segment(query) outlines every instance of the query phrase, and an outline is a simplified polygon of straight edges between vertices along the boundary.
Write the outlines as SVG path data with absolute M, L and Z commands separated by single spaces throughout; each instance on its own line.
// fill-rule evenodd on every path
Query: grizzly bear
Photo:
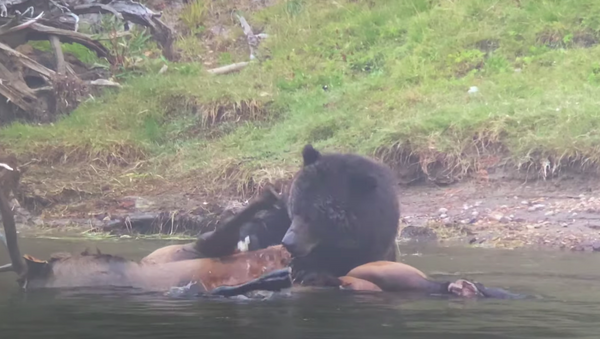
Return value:
M 390 168 L 379 162 L 357 154 L 329 153 L 322 154 L 309 144 L 303 148 L 303 166 L 292 181 L 287 198 L 287 208 L 291 224 L 281 243 L 293 255 L 292 268 L 295 282 L 311 284 L 310 279 L 320 279 L 325 276 L 338 277 L 346 275 L 351 269 L 366 263 L 382 260 L 396 261 L 395 241 L 398 231 L 400 212 L 394 175 Z

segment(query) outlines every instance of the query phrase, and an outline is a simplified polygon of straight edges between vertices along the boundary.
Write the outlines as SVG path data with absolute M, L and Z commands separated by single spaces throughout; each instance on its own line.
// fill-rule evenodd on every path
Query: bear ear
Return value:
M 376 178 L 368 174 L 362 173 L 352 173 L 349 178 L 349 182 L 351 190 L 357 193 L 364 194 L 369 193 L 377 188 L 377 182 Z
M 305 145 L 302 152 L 303 160 L 303 166 L 308 166 L 314 164 L 321 156 L 320 152 L 313 148 L 314 147 L 310 144 L 306 144 L 308 145 Z

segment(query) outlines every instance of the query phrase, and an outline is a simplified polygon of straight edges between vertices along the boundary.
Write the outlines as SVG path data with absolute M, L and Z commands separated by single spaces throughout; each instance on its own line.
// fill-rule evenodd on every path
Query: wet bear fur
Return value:
M 286 203 L 291 225 L 283 238 L 282 243 L 293 255 L 292 268 L 295 281 L 305 284 L 313 284 L 308 280 L 343 276 L 355 267 L 369 262 L 381 260 L 396 260 L 395 240 L 397 235 L 400 213 L 396 187 L 396 180 L 390 168 L 379 162 L 356 154 L 330 153 L 322 154 L 310 145 L 306 145 L 303 150 L 303 166 L 292 181 Z M 321 285 L 326 282 L 314 282 Z

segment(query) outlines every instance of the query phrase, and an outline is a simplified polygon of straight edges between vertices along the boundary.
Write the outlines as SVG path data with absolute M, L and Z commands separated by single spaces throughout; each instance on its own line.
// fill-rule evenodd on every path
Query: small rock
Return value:
M 520 202 L 522 203 L 520 204 L 525 205 L 529 205 L 529 201 L 524 200 Z
M 508 206 L 507 205 L 504 205 L 500 206 L 500 209 L 508 209 Z
M 399 237 L 407 240 L 418 241 L 416 242 L 437 241 L 437 234 L 431 229 L 427 227 L 421 226 L 405 226 L 401 231 Z
M 470 214 L 474 217 L 476 217 L 480 214 L 479 213 L 478 211 L 474 211 Z
M 154 205 L 154 203 L 148 199 L 142 197 L 136 196 L 131 196 L 127 197 L 124 197 L 122 201 L 123 207 L 124 208 L 129 209 L 133 207 L 133 208 L 138 209 L 147 209 L 153 205 Z M 129 205 L 133 202 L 133 206 Z
M 448 212 L 448 209 L 444 208 L 440 208 L 438 211 L 439 214 L 444 214 Z
M 447 216 L 446 214 L 442 214 L 441 213 L 440 218 L 444 219 L 448 217 Z
M 121 234 L 120 239 L 130 239 L 133 238 L 129 235 L 122 235 Z
M 498 212 L 493 212 L 488 216 L 491 218 L 497 221 L 500 221 L 503 217 L 504 219 L 504 215 L 502 213 Z
M 585 248 L 581 245 L 576 245 L 574 246 L 570 247 L 571 251 L 582 252 L 580 251 L 585 251 Z
M 566 223 L 561 223 L 561 226 L 564 227 L 568 227 L 568 224 Z
M 479 90 L 477 86 L 471 86 L 468 91 L 468 94 L 474 94 L 478 92 L 479 92 Z
M 506 223 L 510 222 L 510 219 L 508 217 L 502 216 L 504 217 L 500 218 L 499 222 L 502 223 Z
M 467 204 L 464 204 L 463 207 L 464 210 L 467 210 L 471 208 L 472 207 Z
M 443 222 L 445 226 L 448 226 L 452 224 L 452 222 L 450 218 L 445 218 L 441 220 L 443 221 L 441 222 Z
M 528 208 L 528 211 L 535 211 L 545 208 L 545 205 L 543 204 L 536 204 Z
M 473 244 L 473 243 L 477 242 L 477 238 L 474 237 L 469 240 L 469 244 Z
M 549 211 L 545 213 L 545 216 L 551 216 L 555 214 L 555 212 L 553 211 Z
M 481 205 L 482 203 L 482 201 L 476 201 L 474 205 L 475 206 L 477 207 Z

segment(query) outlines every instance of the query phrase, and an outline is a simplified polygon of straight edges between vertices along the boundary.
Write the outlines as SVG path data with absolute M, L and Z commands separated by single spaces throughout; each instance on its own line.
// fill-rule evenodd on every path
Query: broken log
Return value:
M 112 64 L 114 64 L 115 60 L 106 47 L 99 42 L 93 39 L 88 35 L 72 31 L 65 30 L 35 23 L 28 28 L 31 30 L 26 36 L 28 40 L 48 40 L 50 36 L 56 36 L 64 43 L 78 43 L 95 52 L 98 57 L 104 57 Z
M 25 67 L 33 71 L 42 76 L 48 80 L 52 79 L 56 73 L 52 70 L 45 67 L 36 61 L 23 54 L 0 42 L 0 54 L 4 54 L 14 59 Z
M 54 35 L 50 35 L 49 38 L 50 43 L 55 55 L 56 61 L 56 72 L 60 75 L 64 75 L 66 71 L 66 68 L 64 56 L 60 42 L 59 38 L 58 37 Z
M 120 233 L 125 230 L 129 232 L 134 231 L 143 234 L 150 234 L 154 233 L 165 234 L 173 234 L 179 231 L 188 231 L 199 232 L 206 229 L 206 222 L 205 217 L 185 213 L 169 212 L 135 212 L 125 215 L 113 216 L 111 220 L 105 220 L 101 230 L 105 232 L 116 233 Z
M 29 88 L 23 79 L 12 72 L 5 66 L 5 62 L 14 67 L 14 65 L 9 62 L 15 60 L 21 65 L 28 68 L 37 73 L 45 79 L 49 79 L 52 75 L 53 71 L 47 69 L 33 60 L 1 43 L 0 44 L 0 95 L 4 96 L 9 101 L 23 110 L 32 113 L 37 111 L 37 105 L 35 105 L 37 99 L 34 92 Z

